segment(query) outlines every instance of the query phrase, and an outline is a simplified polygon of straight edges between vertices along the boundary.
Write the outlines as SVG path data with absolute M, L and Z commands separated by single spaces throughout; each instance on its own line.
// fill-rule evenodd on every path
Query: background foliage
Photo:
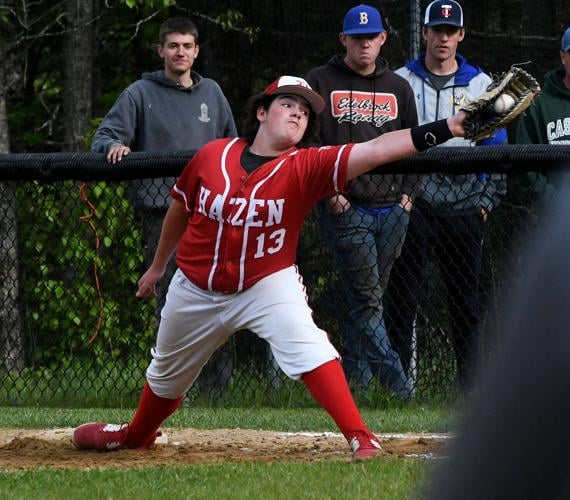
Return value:
M 298 0 L 231 2 L 227 1 L 121 0 L 90 0 L 94 5 L 94 16 L 89 25 L 95 27 L 93 98 L 93 118 L 103 116 L 121 91 L 144 72 L 160 69 L 161 63 L 154 50 L 159 24 L 170 15 L 190 16 L 199 27 L 201 52 L 195 67 L 199 72 L 218 81 L 228 97 L 237 119 L 246 98 L 264 86 L 278 74 L 304 74 L 313 66 L 323 64 L 335 53 L 342 50 L 337 38 L 345 11 L 358 2 L 349 1 L 304 3 Z M 16 59 L 7 95 L 12 152 L 62 150 L 62 114 L 63 71 L 66 61 L 62 48 L 66 25 L 63 9 L 65 1 L 42 0 L 33 2 L 0 2 L 0 43 L 8 54 Z M 560 37 L 564 28 L 570 24 L 570 10 L 563 0 L 548 0 L 538 3 L 527 0 L 465 0 L 464 5 L 467 33 L 459 51 L 489 72 L 503 72 L 510 64 L 530 61 L 526 68 L 540 80 L 548 69 L 559 64 L 558 51 Z M 382 53 L 396 69 L 409 57 L 410 19 L 410 2 L 383 1 L 368 2 L 381 10 L 389 36 Z M 21 3 L 28 9 L 18 17 L 11 15 Z M 429 2 L 421 1 L 422 9 Z

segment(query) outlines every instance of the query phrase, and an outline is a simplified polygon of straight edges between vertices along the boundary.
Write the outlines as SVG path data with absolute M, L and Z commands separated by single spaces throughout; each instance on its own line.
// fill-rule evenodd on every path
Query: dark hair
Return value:
M 274 95 L 257 94 L 251 97 L 247 102 L 245 107 L 244 118 L 242 124 L 242 136 L 247 140 L 248 144 L 252 144 L 259 129 L 260 123 L 257 118 L 257 111 L 260 106 L 268 110 L 275 99 L 282 94 Z M 301 140 L 296 146 L 299 147 L 306 147 L 316 143 L 316 138 L 320 130 L 320 121 L 318 115 L 310 108 L 309 118 L 306 131 Z
M 174 17 L 168 19 L 161 24 L 159 31 L 159 39 L 161 47 L 165 44 L 167 35 L 174 33 L 191 34 L 194 38 L 195 44 L 198 45 L 199 40 L 198 31 L 194 23 L 190 19 L 182 17 Z

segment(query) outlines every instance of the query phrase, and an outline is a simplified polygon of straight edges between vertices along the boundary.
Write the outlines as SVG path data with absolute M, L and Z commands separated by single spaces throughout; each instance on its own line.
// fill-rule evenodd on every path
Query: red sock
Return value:
M 356 431 L 368 431 L 367 427 L 363 421 L 359 411 L 356 406 L 351 393 L 343 370 L 338 360 L 333 360 L 318 367 L 310 372 L 303 374 L 302 379 L 312 396 L 329 414 L 334 420 L 340 430 L 347 439 Z
M 147 382 L 145 381 L 138 407 L 132 420 L 129 425 L 127 437 L 125 444 L 127 448 L 142 448 L 150 446 L 155 440 L 157 430 L 166 418 L 176 411 L 180 404 L 183 398 L 182 396 L 174 400 L 160 397 L 154 394 Z

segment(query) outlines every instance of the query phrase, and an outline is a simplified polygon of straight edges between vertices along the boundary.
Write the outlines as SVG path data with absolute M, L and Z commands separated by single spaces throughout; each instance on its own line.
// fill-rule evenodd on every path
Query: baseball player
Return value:
M 249 101 L 243 138 L 219 139 L 205 145 L 187 165 L 172 190 L 173 201 L 166 215 L 154 261 L 139 281 L 137 296 L 148 298 L 156 293 L 155 287 L 175 250 L 178 268 L 171 282 L 139 405 L 130 424 L 87 423 L 74 429 L 73 440 L 79 449 L 112 450 L 122 448 L 145 448 L 153 443 L 163 421 L 173 413 L 211 355 L 237 331 L 248 329 L 267 341 L 280 368 L 293 380 L 301 379 L 317 402 L 330 414 L 349 443 L 355 459 L 372 457 L 381 450 L 379 441 L 364 423 L 354 402 L 336 351 L 325 332 L 317 327 L 313 321 L 302 280 L 295 265 L 297 243 L 304 219 L 319 200 L 345 190 L 349 180 L 382 164 L 396 160 L 463 134 L 464 113 L 419 127 L 391 132 L 364 143 L 304 149 L 296 148 L 311 141 L 318 115 L 324 108 L 324 100 L 300 77 L 282 76 Z

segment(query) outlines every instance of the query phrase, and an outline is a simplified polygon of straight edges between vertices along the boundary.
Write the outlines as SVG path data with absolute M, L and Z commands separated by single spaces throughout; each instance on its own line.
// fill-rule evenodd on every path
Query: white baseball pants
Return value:
M 268 342 L 277 363 L 287 376 L 296 380 L 306 373 L 331 360 L 341 358 L 328 339 L 326 332 L 318 328 L 313 321 L 302 279 L 294 265 L 264 278 L 253 286 L 239 293 L 227 294 L 202 290 L 196 286 L 178 269 L 172 279 L 161 316 L 155 348 L 151 350 L 153 358 L 147 370 L 147 380 L 153 392 L 160 397 L 173 399 L 184 395 L 198 376 L 202 368 L 218 347 L 222 345 L 237 331 L 247 329 Z

